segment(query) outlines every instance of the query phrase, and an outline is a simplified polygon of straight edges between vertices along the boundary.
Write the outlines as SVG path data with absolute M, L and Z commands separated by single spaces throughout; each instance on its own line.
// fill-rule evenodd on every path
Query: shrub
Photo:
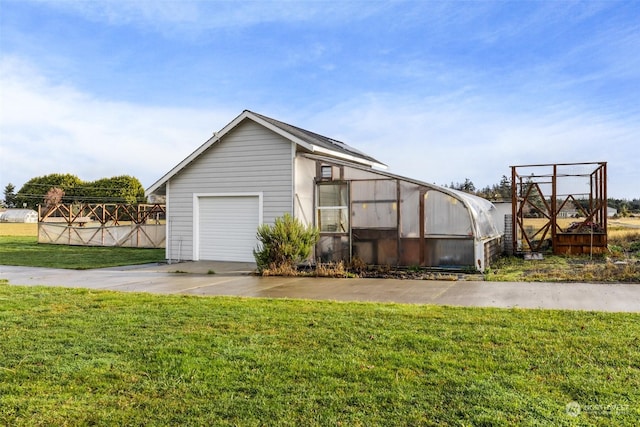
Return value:
M 294 269 L 296 264 L 310 257 L 313 247 L 319 239 L 319 230 L 314 227 L 306 227 L 299 221 L 286 212 L 282 217 L 276 218 L 274 225 L 263 224 L 258 227 L 257 236 L 260 243 L 258 248 L 253 251 L 259 273 L 265 270 Z

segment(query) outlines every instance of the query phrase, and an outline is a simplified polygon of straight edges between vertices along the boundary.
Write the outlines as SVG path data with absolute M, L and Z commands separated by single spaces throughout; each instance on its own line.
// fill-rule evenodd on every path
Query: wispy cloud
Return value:
M 463 90 L 429 97 L 370 92 L 322 110 L 312 107 L 295 111 L 275 105 L 255 105 L 257 111 L 349 143 L 388 164 L 393 172 L 440 185 L 471 178 L 478 187 L 497 183 L 502 175 L 508 175 L 510 165 L 562 162 L 609 161 L 610 195 L 622 197 L 637 194 L 637 183 L 640 179 L 638 164 L 629 158 L 638 158 L 637 142 L 640 138 L 640 123 L 632 118 L 628 120 L 578 110 L 571 106 L 551 111 L 514 111 L 499 98 L 470 97 Z M 135 175 L 147 187 L 204 142 L 212 132 L 221 128 L 241 111 L 215 105 L 208 109 L 169 108 L 103 100 L 69 86 L 57 85 L 43 77 L 29 64 L 13 58 L 0 62 L 0 84 L 3 88 L 3 97 L 14 100 L 12 107 L 0 116 L 1 182 L 20 185 L 30 178 L 50 173 L 73 173 L 86 180 L 123 174 Z
M 149 185 L 185 157 L 238 112 L 225 109 L 183 109 L 152 106 L 99 99 L 69 86 L 56 85 L 45 78 L 29 64 L 14 58 L 0 62 L 0 83 L 3 100 L 11 100 L 11 108 L 4 108 L 0 117 L 0 181 L 19 186 L 32 177 L 53 173 L 73 173 L 85 181 L 125 174 L 138 177 L 144 185 Z
M 331 108 L 309 117 L 299 119 L 312 129 L 325 129 L 329 135 L 353 144 L 389 165 L 391 170 L 402 175 L 438 184 L 447 184 L 471 178 L 478 187 L 497 183 L 502 175 L 509 175 L 511 165 L 607 161 L 610 165 L 609 174 L 611 195 L 638 194 L 637 183 L 640 179 L 639 164 L 628 159 L 632 156 L 637 159 L 640 154 L 636 143 L 640 138 L 640 124 L 636 119 L 622 120 L 618 118 L 570 108 L 554 111 L 537 110 L 525 112 L 512 110 L 499 99 L 484 98 L 468 99 L 462 94 L 425 99 L 371 94 Z
M 85 180 L 125 173 L 137 176 L 148 186 L 244 109 L 248 108 L 347 142 L 389 164 L 394 172 L 442 185 L 469 177 L 479 186 L 496 183 L 512 164 L 587 161 L 609 161 L 610 195 L 638 196 L 640 120 L 640 8 L 627 2 L 484 2 L 188 1 L 45 1 L 38 3 L 12 3 L 8 10 L 15 19 L 4 24 L 0 69 L 3 109 L 0 119 L 0 181 L 18 184 L 29 178 L 51 172 L 71 172 Z
M 281 2 L 271 1 L 202 1 L 194 0 L 172 1 L 156 1 L 150 0 L 132 1 L 110 0 L 86 1 L 73 1 L 41 0 L 44 4 L 57 9 L 80 15 L 87 19 L 98 22 L 106 22 L 112 25 L 130 25 L 153 29 L 162 33 L 200 33 L 207 30 L 228 29 L 237 29 L 264 23 L 301 23 L 326 20 L 334 23 L 361 19 L 389 6 L 382 2 L 290 1 Z

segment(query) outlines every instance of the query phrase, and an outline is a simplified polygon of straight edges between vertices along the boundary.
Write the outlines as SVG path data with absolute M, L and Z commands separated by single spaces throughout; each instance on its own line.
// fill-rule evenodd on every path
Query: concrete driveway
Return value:
M 640 284 L 548 283 L 408 280 L 382 279 L 346 279 L 257 277 L 250 274 L 253 264 L 204 262 L 188 262 L 168 265 L 150 265 L 88 270 L 76 270 L 7 266 L 0 265 L 0 279 L 7 279 L 11 285 L 37 285 L 75 287 L 118 291 L 145 292 L 163 294 L 207 295 L 352 301 L 364 301 L 510 308 L 514 307 L 622 312 L 640 312 Z

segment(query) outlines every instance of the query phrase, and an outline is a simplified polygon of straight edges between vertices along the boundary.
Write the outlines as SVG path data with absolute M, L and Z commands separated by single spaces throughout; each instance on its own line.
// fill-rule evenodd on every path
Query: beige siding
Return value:
M 299 219 L 302 223 L 308 226 L 314 226 L 315 222 L 314 199 L 316 166 L 315 161 L 304 157 L 298 156 L 295 161 L 295 196 L 294 211 L 295 217 Z
M 292 143 L 287 140 L 250 120 L 246 120 L 218 141 L 170 180 L 168 187 L 168 259 L 193 260 L 193 194 L 248 193 L 263 192 L 263 222 L 272 224 L 276 218 L 286 212 L 292 213 L 293 207 L 292 183 L 293 167 Z

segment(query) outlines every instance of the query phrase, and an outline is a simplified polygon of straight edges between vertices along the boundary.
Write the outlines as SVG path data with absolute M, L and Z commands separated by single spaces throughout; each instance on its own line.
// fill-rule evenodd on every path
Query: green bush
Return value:
M 294 268 L 296 264 L 308 258 L 311 254 L 313 247 L 319 239 L 319 230 L 314 227 L 306 227 L 298 220 L 294 218 L 286 212 L 282 217 L 276 218 L 274 225 L 265 224 L 258 226 L 257 237 L 260 243 L 258 248 L 253 251 L 257 266 L 259 272 L 269 269 L 285 267 Z

